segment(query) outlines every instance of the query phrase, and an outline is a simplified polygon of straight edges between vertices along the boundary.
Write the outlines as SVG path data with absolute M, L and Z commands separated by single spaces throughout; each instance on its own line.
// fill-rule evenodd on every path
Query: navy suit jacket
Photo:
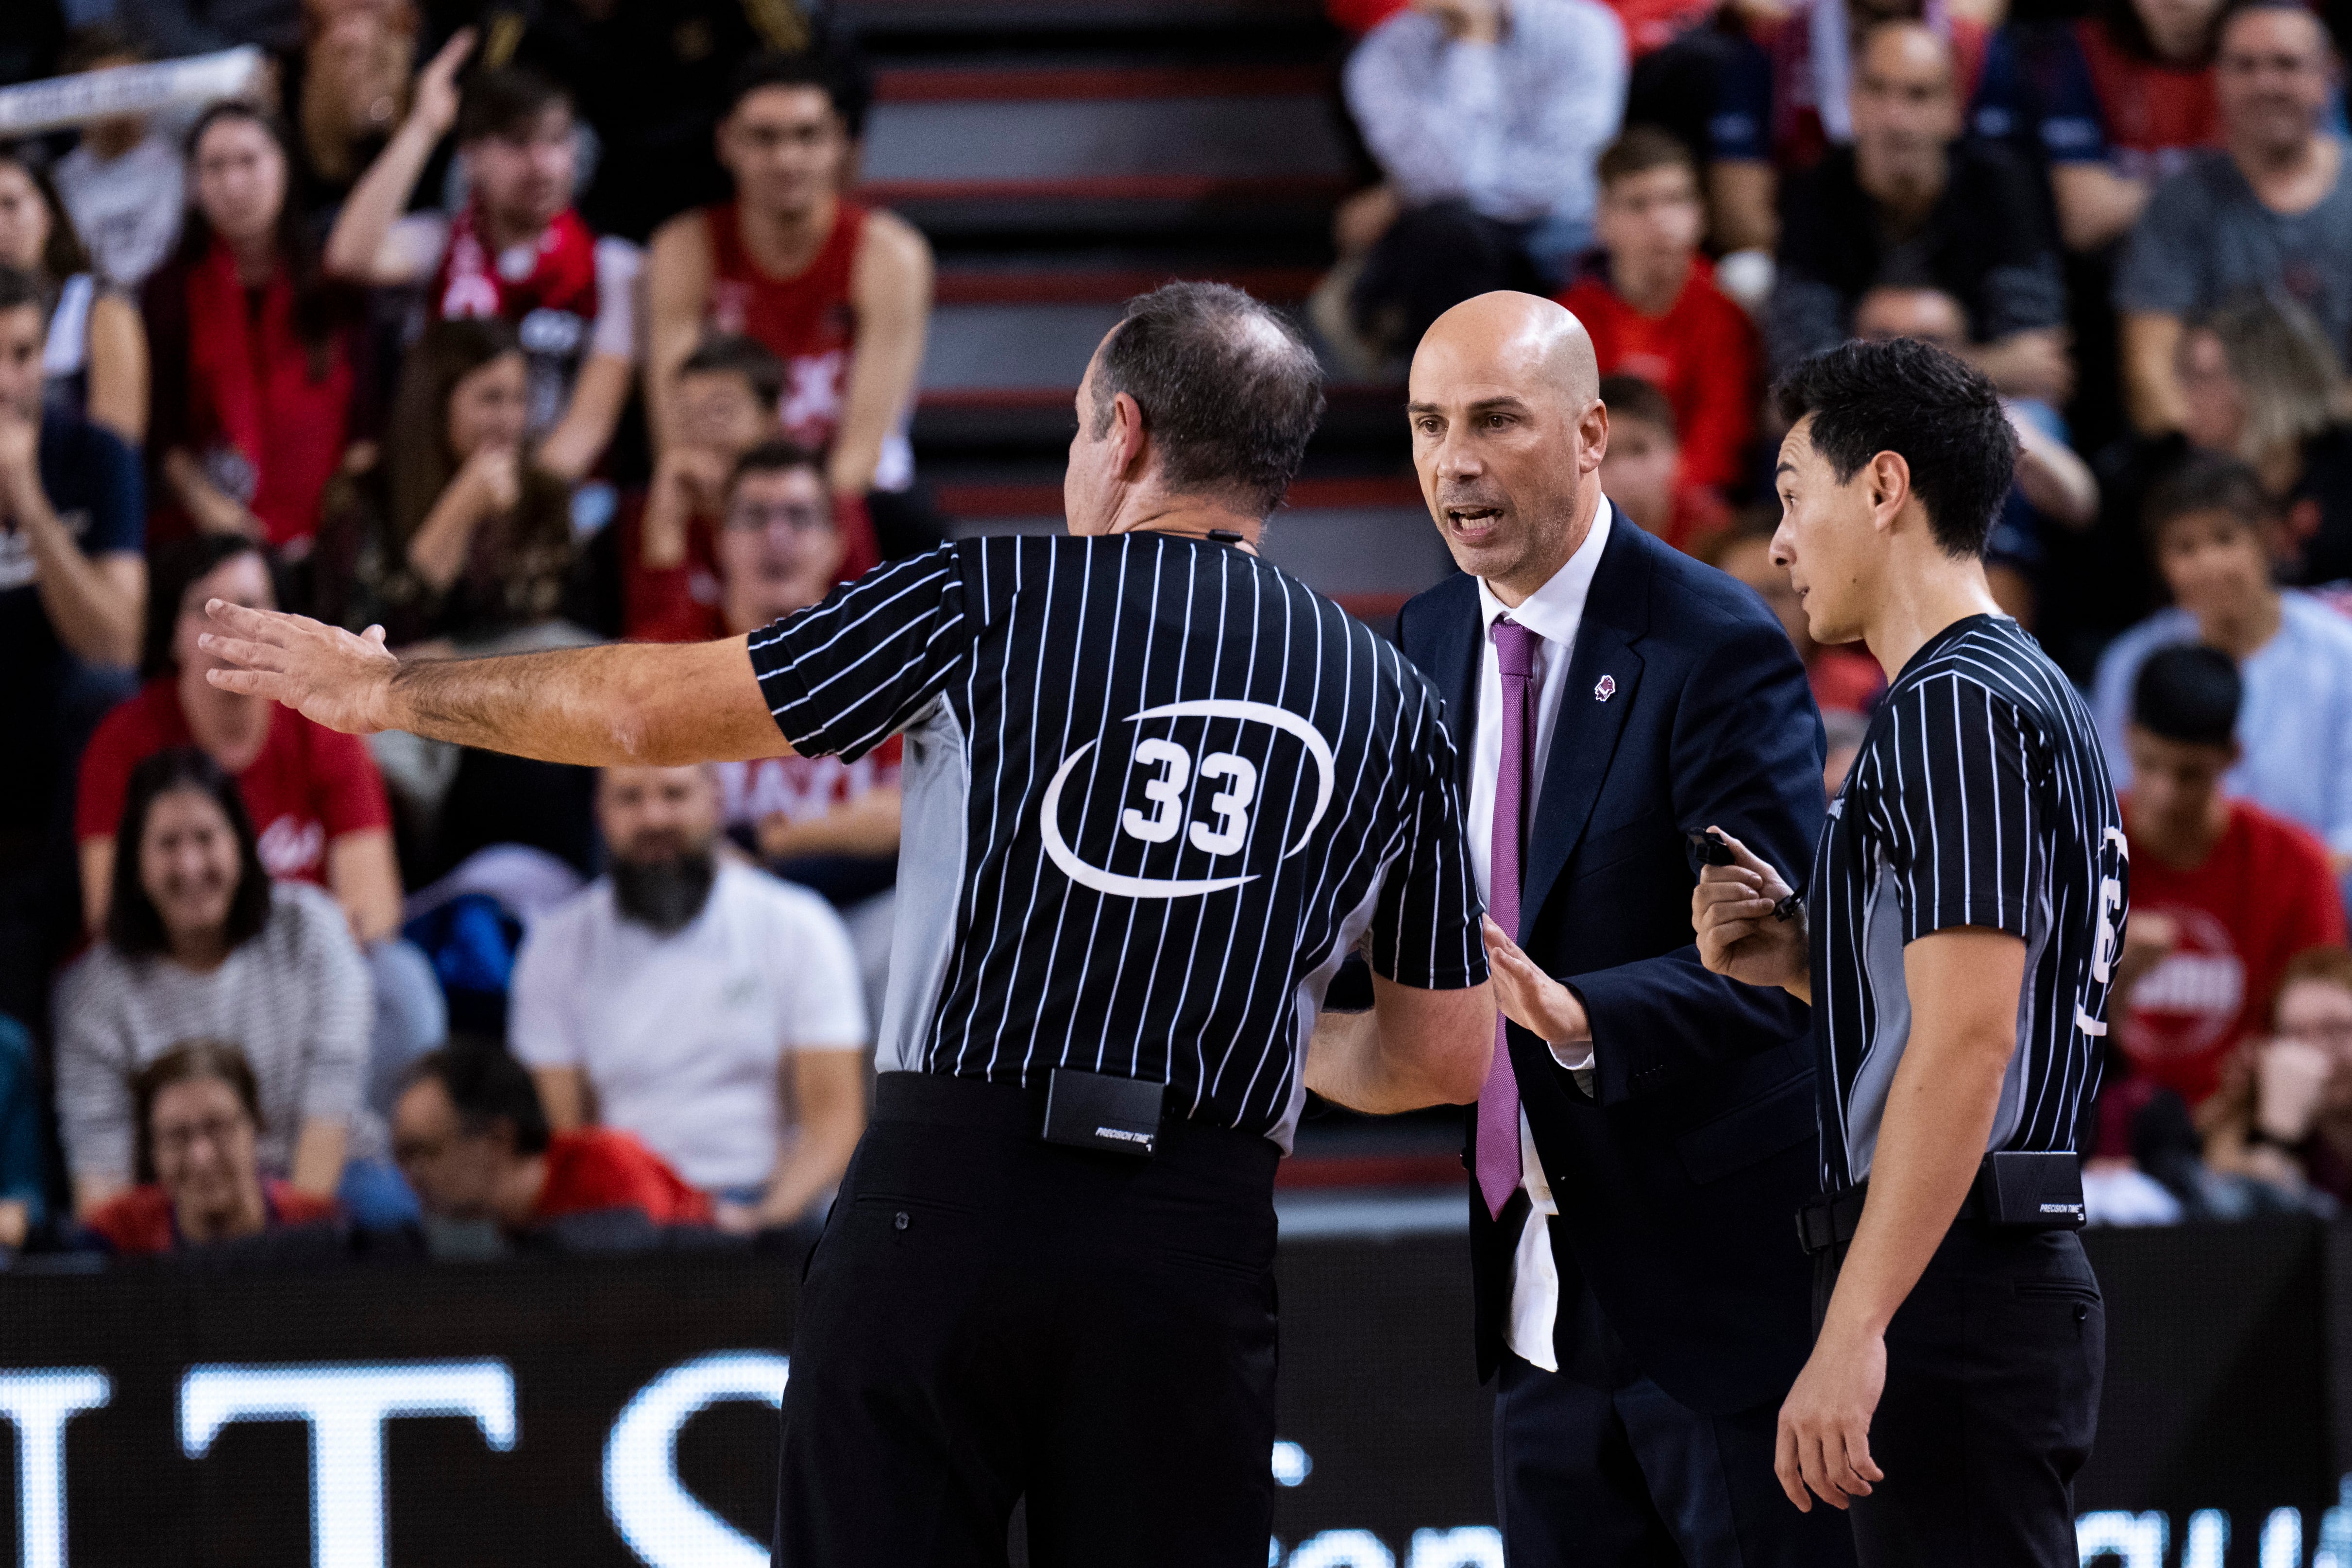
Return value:
M 1580 996 L 1592 1022 L 1595 1084 L 1588 1098 L 1541 1041 L 1514 1024 L 1507 1038 L 1528 1124 L 1560 1213 L 1550 1227 L 1566 1301 L 1585 1280 L 1635 1365 L 1684 1405 L 1714 1415 L 1748 1408 L 1783 1396 L 1810 1349 L 1810 1270 L 1791 1218 L 1820 1189 L 1809 1009 L 1779 989 L 1752 988 L 1707 972 L 1698 959 L 1689 910 L 1699 862 L 1685 836 L 1716 823 L 1778 867 L 1808 867 L 1824 817 L 1822 728 L 1801 663 L 1775 617 L 1749 589 L 1644 534 L 1619 511 L 1590 588 L 1524 856 L 1520 946 Z M 1409 601 L 1399 619 L 1402 648 L 1451 703 L 1466 786 L 1483 631 L 1476 580 L 1461 574 Z M 1496 1225 L 1472 1183 L 1479 1375 L 1489 1377 L 1500 1358 L 1517 1227 Z

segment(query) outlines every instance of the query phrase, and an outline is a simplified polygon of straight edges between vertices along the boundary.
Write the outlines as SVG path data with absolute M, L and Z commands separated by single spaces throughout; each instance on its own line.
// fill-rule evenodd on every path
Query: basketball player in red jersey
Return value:
M 634 292 L 643 254 L 627 241 L 593 235 L 572 205 L 578 173 L 572 107 L 565 90 L 528 69 L 502 68 L 482 71 L 459 97 L 454 79 L 473 46 L 472 30 L 458 32 L 419 75 L 410 114 L 342 206 L 326 246 L 327 270 L 356 282 L 395 287 L 429 283 L 427 307 L 443 319 L 501 316 L 516 324 L 530 366 L 529 427 L 541 468 L 575 482 L 594 467 L 614 432 L 635 369 Z M 455 214 L 403 212 L 435 149 L 454 124 L 467 178 L 469 199 Z
M 736 183 L 734 202 L 681 214 L 656 232 L 648 251 L 647 298 L 650 319 L 647 392 L 656 440 L 668 440 L 677 422 L 676 372 L 707 332 L 741 333 L 761 341 L 786 361 L 790 373 L 779 414 L 782 434 L 826 453 L 829 486 L 844 500 L 907 487 L 913 474 L 904 430 L 923 352 L 933 277 L 929 247 L 915 228 L 888 213 L 864 208 L 840 194 L 863 117 L 863 90 L 842 64 L 814 54 L 768 54 L 746 62 L 717 133 L 718 156 Z M 851 518 L 847 570 L 853 575 L 871 563 L 870 534 Z

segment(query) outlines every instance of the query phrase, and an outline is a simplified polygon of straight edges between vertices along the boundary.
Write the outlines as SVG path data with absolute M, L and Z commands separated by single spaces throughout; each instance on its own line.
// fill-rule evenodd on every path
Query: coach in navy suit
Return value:
M 1608 435 L 1591 341 L 1567 310 L 1531 296 L 1497 292 L 1461 304 L 1433 326 L 1412 362 L 1410 416 L 1423 493 L 1463 574 L 1410 601 L 1399 623 L 1403 649 L 1447 696 L 1465 772 L 1466 827 L 1488 908 L 1497 994 L 1512 1018 L 1470 1124 L 1480 1375 L 1499 1377 L 1495 1435 L 1498 1507 L 1510 1568 L 1559 1564 L 1832 1565 L 1852 1562 L 1846 1521 L 1830 1510 L 1795 1511 L 1772 1473 L 1777 1409 L 1810 1349 L 1809 1271 L 1791 1217 L 1819 1188 L 1808 1010 L 1782 993 L 1737 985 L 1703 969 L 1690 924 L 1694 832 L 1717 825 L 1778 865 L 1806 865 L 1824 815 L 1822 732 L 1801 664 L 1772 614 L 1748 589 L 1648 537 L 1601 497 L 1597 472 Z

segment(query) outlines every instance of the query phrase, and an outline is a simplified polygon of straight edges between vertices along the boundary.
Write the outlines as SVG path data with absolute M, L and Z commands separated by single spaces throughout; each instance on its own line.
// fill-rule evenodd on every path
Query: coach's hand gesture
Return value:
M 1561 1044 L 1591 1039 L 1591 1021 L 1576 994 L 1537 966 L 1491 917 L 1483 917 L 1481 924 L 1497 1003 L 1504 1015 L 1550 1044 Z
M 383 628 L 372 625 L 360 636 L 303 616 L 244 607 L 215 599 L 207 602 L 206 613 L 219 630 L 201 634 L 198 646 L 229 667 L 207 671 L 207 680 L 222 689 L 278 701 L 324 727 L 347 734 L 366 735 L 394 727 L 389 717 L 392 679 L 401 662 L 384 645 Z
M 1756 986 L 1776 985 L 1810 1001 L 1809 956 L 1806 925 L 1801 909 L 1790 919 L 1777 918 L 1774 912 L 1792 890 L 1779 873 L 1727 833 L 1720 836 L 1735 856 L 1735 864 L 1703 866 L 1693 894 L 1692 919 L 1700 956 L 1706 969 Z

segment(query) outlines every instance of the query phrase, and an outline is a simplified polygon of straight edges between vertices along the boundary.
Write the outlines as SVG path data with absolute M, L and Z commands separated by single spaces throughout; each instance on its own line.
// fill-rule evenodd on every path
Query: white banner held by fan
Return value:
M 35 81 L 0 89 L 0 139 L 9 139 L 75 126 L 111 116 L 151 113 L 164 109 L 194 108 L 246 94 L 262 68 L 263 51 L 249 46 L 181 59 L 120 67 Z

